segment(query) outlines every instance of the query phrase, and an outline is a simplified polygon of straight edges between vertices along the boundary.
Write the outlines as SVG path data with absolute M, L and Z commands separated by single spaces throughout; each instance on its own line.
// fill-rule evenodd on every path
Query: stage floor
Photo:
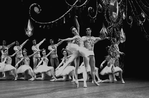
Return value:
M 65 82 L 59 82 L 41 81 L 12 81 L 0 80 L 0 98 L 149 98 L 149 81 L 138 80 L 130 79 L 125 79 L 126 84 L 121 84 L 120 82 L 112 83 L 100 83 L 100 85 L 98 86 L 96 86 L 90 82 L 88 82 L 88 86 L 87 88 L 83 88 L 83 84 L 84 83 L 80 82 L 80 87 L 76 89 L 76 85 L 69 81 Z

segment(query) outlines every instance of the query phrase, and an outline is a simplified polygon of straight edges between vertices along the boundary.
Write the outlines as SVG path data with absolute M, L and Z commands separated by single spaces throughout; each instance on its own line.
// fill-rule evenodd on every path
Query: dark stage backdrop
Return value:
M 66 22 L 65 24 L 61 23 L 53 24 L 55 25 L 50 26 L 50 28 L 45 27 L 39 27 L 40 25 L 33 22 L 32 23 L 34 27 L 33 34 L 33 36 L 29 37 L 25 35 L 25 31 L 24 30 L 27 26 L 27 22 L 30 17 L 29 16 L 29 8 L 30 4 L 35 2 L 35 1 L 40 4 L 43 12 L 39 13 L 43 15 L 38 15 L 37 19 L 40 21 L 50 21 L 58 17 L 62 14 L 68 10 L 67 6 L 64 2 L 64 0 L 51 0 L 53 1 L 57 1 L 53 3 L 48 0 L 41 1 L 43 0 L 32 0 L 34 1 L 26 0 L 9 0 L 7 3 L 7 1 L 3 3 L 3 6 L 1 6 L 1 27 L 0 44 L 2 44 L 2 40 L 6 40 L 7 44 L 9 44 L 14 41 L 18 40 L 21 43 L 27 39 L 29 39 L 29 41 L 24 47 L 28 49 L 28 54 L 32 54 L 31 48 L 33 39 L 36 39 L 38 43 L 39 42 L 44 38 L 48 39 L 42 44 L 41 49 L 43 48 L 47 49 L 47 48 L 49 44 L 49 39 L 54 39 L 56 44 L 59 38 L 64 38 L 73 36 L 71 33 L 70 28 L 75 25 L 74 22 L 74 18 L 75 12 L 71 12 L 71 18 L 67 18 Z M 148 78 L 149 70 L 148 68 L 149 64 L 149 41 L 146 40 L 143 33 L 134 23 L 132 28 L 130 28 L 124 21 L 123 28 L 124 26 L 124 31 L 126 35 L 126 42 L 122 44 L 120 44 L 120 50 L 124 52 L 125 54 L 122 58 L 121 60 L 124 65 L 124 77 L 128 77 L 143 78 L 143 79 Z M 81 36 L 85 35 L 85 28 L 87 27 L 91 27 L 93 32 L 92 33 L 93 36 L 99 36 L 99 31 L 101 30 L 102 26 L 102 25 L 105 21 L 103 15 L 104 14 L 98 14 L 98 17 L 95 23 L 91 22 L 90 21 L 88 16 L 87 15 L 87 10 L 84 10 L 82 13 L 78 14 L 78 20 L 80 24 L 81 28 Z M 107 54 L 106 46 L 107 47 L 111 43 L 107 40 L 106 40 L 98 42 L 95 46 L 96 67 L 97 66 L 98 68 L 100 64 L 104 59 Z M 65 41 L 64 43 L 58 47 L 58 51 L 59 59 L 60 60 L 62 56 L 61 53 L 61 49 L 66 46 L 66 45 Z M 14 52 L 12 47 L 9 53 L 11 54 Z M 95 4 L 89 4 L 86 6 L 90 6 Z

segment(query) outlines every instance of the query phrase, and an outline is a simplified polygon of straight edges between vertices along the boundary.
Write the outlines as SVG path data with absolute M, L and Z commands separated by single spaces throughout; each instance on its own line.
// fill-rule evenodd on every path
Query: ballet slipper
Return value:
M 101 85 L 97 82 L 95 81 L 91 82 L 97 86 Z
M 79 84 L 78 80 L 75 80 L 75 85 L 76 83 L 77 88 L 79 88 Z
M 32 79 L 28 79 L 31 81 L 36 80 L 34 78 L 30 78 Z
M 84 82 L 84 86 L 82 87 L 87 88 L 87 84 L 88 83 Z

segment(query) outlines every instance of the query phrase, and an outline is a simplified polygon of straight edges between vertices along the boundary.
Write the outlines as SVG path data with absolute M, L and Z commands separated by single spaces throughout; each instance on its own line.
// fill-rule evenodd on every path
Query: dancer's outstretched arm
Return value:
M 39 47 L 40 47 L 40 45 L 47 39 L 45 38 L 36 45 Z
M 8 49 L 14 45 L 16 43 L 14 42 L 10 43 L 12 44 L 7 45 L 7 47 Z
M 26 44 L 29 39 L 25 40 L 20 46 L 20 49 L 22 49 L 25 44 Z
M 78 20 L 78 16 L 75 16 L 75 22 L 78 33 L 80 33 L 80 26 Z

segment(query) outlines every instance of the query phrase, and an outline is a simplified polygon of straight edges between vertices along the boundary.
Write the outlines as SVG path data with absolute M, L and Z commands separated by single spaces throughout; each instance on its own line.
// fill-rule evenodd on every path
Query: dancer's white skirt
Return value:
M 53 67 L 52 66 L 48 66 L 44 64 L 42 65 L 41 65 L 38 67 L 34 69 L 34 71 L 37 75 L 37 73 L 41 73 L 46 72 L 53 69 Z
M 61 67 L 57 70 L 55 72 L 56 77 L 61 76 L 67 75 L 76 68 L 73 66 L 68 66 L 65 68 Z
M 104 69 L 99 73 L 102 75 L 108 74 L 112 73 L 112 68 L 114 67 L 110 66 L 105 66 Z
M 6 64 L 3 71 L 6 72 L 4 71 L 9 71 L 14 69 L 15 71 L 16 69 L 16 68 L 10 64 Z
M 110 66 L 111 67 L 106 66 L 100 73 L 102 75 L 109 74 L 113 72 L 113 73 L 122 72 L 122 69 L 120 67 L 116 66 L 117 67 L 113 66 L 114 67 Z
M 93 52 L 88 50 L 88 49 L 82 46 L 78 46 L 77 44 L 69 43 L 68 42 L 67 49 L 67 50 L 72 51 L 70 52 L 75 53 L 79 52 L 81 55 L 86 57 L 93 54 Z
M 4 71 L 5 63 L 1 62 L 0 65 L 0 72 L 3 72 Z
M 24 73 L 25 71 L 30 69 L 32 72 L 32 68 L 28 65 L 22 65 L 17 69 L 17 73 Z

